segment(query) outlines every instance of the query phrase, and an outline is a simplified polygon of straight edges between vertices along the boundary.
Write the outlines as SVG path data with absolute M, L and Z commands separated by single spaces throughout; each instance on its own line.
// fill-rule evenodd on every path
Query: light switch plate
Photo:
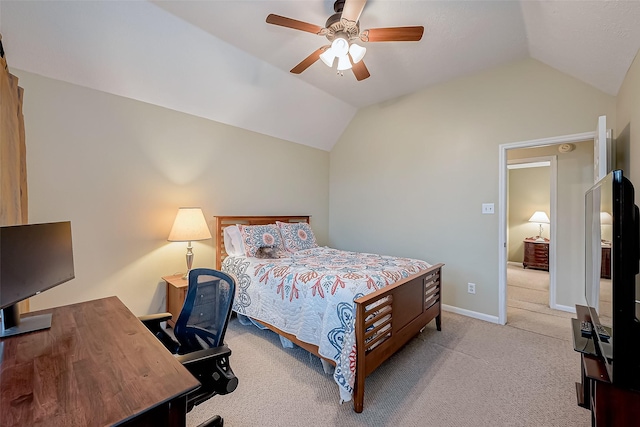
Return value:
M 483 203 L 482 206 L 482 213 L 485 214 L 494 214 L 494 203 Z

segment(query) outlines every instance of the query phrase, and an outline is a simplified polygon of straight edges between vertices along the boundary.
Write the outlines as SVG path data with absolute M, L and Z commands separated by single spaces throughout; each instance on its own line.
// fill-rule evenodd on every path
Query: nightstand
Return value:
M 528 268 L 539 269 L 549 271 L 549 242 L 546 238 L 544 241 L 539 241 L 534 238 L 529 238 L 524 240 L 524 255 L 523 268 Z
M 175 322 L 182 308 L 186 295 L 188 287 L 188 280 L 182 278 L 183 274 L 179 274 L 171 276 L 166 276 L 161 278 L 166 282 L 166 311 L 172 314 L 172 319 L 166 322 L 173 328 L 175 326 Z

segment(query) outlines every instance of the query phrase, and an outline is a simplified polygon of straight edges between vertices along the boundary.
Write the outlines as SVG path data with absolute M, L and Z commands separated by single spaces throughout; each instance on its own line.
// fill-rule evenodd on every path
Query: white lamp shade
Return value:
M 352 68 L 352 65 L 347 55 L 343 55 L 343 56 L 338 57 L 338 64 L 337 69 L 338 71 L 342 71 L 347 70 Z
M 354 43 L 350 46 L 349 50 L 349 54 L 350 54 L 353 61 L 353 63 L 357 63 L 362 60 L 366 52 L 366 48 L 360 46 Z
M 549 224 L 550 222 L 549 218 L 545 212 L 541 211 L 537 211 L 530 217 L 529 222 L 542 223 Z
M 194 241 L 210 239 L 212 237 L 201 208 L 181 207 L 178 211 L 167 241 L 175 241 L 179 242 L 186 241 Z
M 601 212 L 600 215 L 600 220 L 601 224 L 608 225 L 612 225 L 612 217 L 610 213 L 606 212 Z
M 332 67 L 336 56 L 331 48 L 329 48 L 326 50 L 320 55 L 320 59 L 329 67 Z

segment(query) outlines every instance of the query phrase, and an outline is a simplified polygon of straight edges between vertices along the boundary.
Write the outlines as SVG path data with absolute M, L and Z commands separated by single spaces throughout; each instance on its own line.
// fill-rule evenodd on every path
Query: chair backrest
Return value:
M 231 315 L 236 283 L 234 279 L 227 274 L 217 270 L 202 268 L 190 270 L 188 277 L 188 289 L 184 304 L 174 327 L 174 334 L 180 345 L 178 354 L 184 354 L 203 349 L 222 345 L 228 322 Z

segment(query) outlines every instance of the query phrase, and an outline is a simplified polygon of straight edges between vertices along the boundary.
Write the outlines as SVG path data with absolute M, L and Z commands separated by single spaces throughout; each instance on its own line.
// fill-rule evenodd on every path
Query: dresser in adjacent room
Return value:
M 534 238 L 529 238 L 524 240 L 524 256 L 523 267 L 549 271 L 549 240 L 539 241 Z

